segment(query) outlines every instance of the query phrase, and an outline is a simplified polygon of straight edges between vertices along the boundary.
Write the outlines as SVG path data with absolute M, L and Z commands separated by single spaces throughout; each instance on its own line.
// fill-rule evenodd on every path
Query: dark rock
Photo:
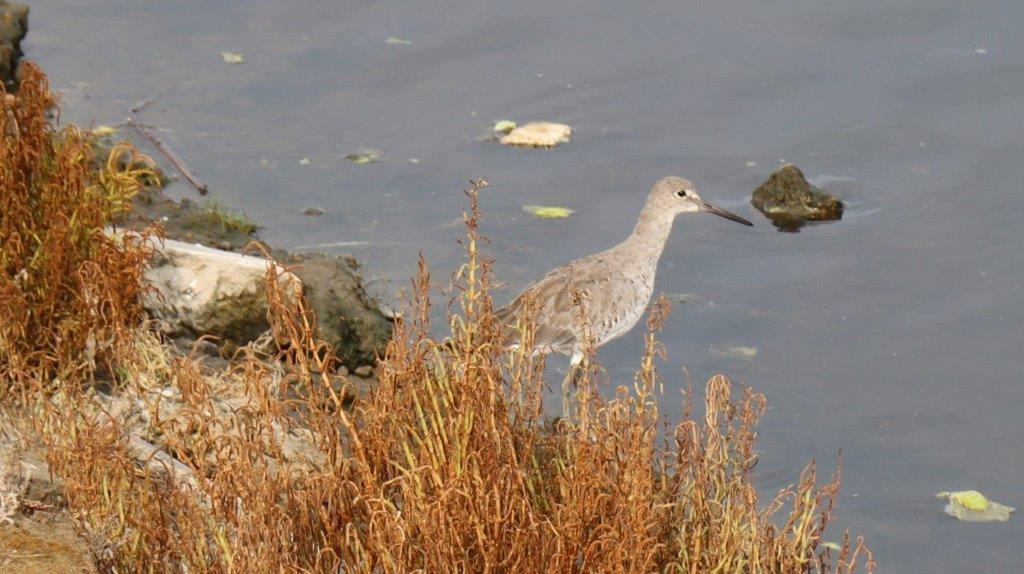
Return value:
M 22 55 L 20 44 L 28 29 L 28 16 L 29 10 L 28 5 L 9 3 L 5 0 L 0 0 L 0 79 L 9 93 L 16 90 L 16 74 L 18 63 Z
M 809 183 L 800 169 L 792 164 L 785 164 L 777 170 L 753 192 L 751 204 L 769 218 L 782 231 L 795 231 L 807 221 L 841 220 L 844 206 L 841 201 Z
M 362 280 L 356 271 L 358 264 L 350 257 L 314 253 L 302 255 L 300 259 L 291 259 L 289 269 L 301 280 L 304 295 L 315 313 L 323 337 L 334 349 L 341 363 L 350 366 L 372 363 L 382 354 L 392 331 L 392 322 L 380 311 L 379 304 L 366 293 Z

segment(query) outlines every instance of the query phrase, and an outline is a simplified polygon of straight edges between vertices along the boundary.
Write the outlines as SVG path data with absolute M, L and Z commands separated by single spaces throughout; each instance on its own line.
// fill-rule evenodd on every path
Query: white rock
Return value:
M 243 344 L 254 339 L 268 328 L 265 283 L 268 266 L 280 266 L 276 262 L 260 257 L 250 256 L 172 240 L 165 240 L 158 243 L 152 266 L 146 271 L 145 278 L 156 290 L 145 297 L 144 307 L 163 332 L 170 335 L 213 335 L 238 344 Z M 291 273 L 285 272 L 279 276 L 285 292 L 294 297 L 301 293 L 301 281 Z

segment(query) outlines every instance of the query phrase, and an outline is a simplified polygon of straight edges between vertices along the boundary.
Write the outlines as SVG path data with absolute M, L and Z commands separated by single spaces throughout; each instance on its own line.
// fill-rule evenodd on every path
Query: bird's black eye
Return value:
M 685 197 L 686 195 L 686 191 L 684 190 L 680 190 L 675 194 L 679 197 Z

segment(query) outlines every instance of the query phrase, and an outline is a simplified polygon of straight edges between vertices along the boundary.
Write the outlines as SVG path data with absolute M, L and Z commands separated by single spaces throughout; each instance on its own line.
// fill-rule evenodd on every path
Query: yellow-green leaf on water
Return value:
M 532 205 L 524 205 L 522 210 L 538 217 L 550 219 L 566 218 L 572 215 L 574 211 L 565 207 Z
M 841 552 L 842 548 L 839 544 L 830 541 L 826 541 L 821 544 L 825 547 L 829 549 L 837 552 Z
M 346 155 L 345 159 L 357 164 L 362 165 L 373 163 L 381 160 L 381 152 L 374 149 L 365 148 L 360 150 L 357 152 Z
M 386 39 L 386 43 L 390 45 L 413 45 L 413 42 L 402 38 L 391 36 Z
M 494 132 L 505 133 L 512 132 L 517 126 L 516 122 L 511 120 L 500 120 L 495 123 L 494 128 Z
M 311 163 L 310 159 L 308 157 L 304 157 L 300 159 L 299 158 L 298 163 L 301 165 L 310 165 Z
M 983 511 L 990 507 L 990 501 L 982 494 L 975 490 L 970 490 L 951 493 L 950 499 L 970 510 Z
M 712 307 L 715 305 L 714 301 L 706 296 L 693 293 L 679 293 L 667 295 L 671 301 L 689 305 L 696 305 Z
M 960 520 L 972 522 L 1005 521 L 1009 519 L 1009 515 L 1017 510 L 1016 509 L 991 500 L 977 490 L 965 490 L 963 491 L 946 491 L 937 493 L 936 497 L 945 499 L 949 502 L 944 509 L 946 513 Z
M 229 64 L 239 64 L 244 63 L 244 58 L 243 54 L 237 52 L 223 51 L 221 53 L 221 57 L 223 61 Z
M 712 354 L 721 359 L 723 358 L 749 360 L 754 359 L 758 353 L 757 347 L 743 346 L 712 346 L 710 350 Z
M 117 130 L 112 127 L 104 125 L 100 125 L 95 127 L 91 130 L 92 134 L 98 137 L 102 137 L 114 134 Z

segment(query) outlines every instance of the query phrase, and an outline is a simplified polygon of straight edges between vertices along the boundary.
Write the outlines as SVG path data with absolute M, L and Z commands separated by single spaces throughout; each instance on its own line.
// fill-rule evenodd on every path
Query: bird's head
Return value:
M 674 176 L 669 176 L 661 179 L 655 184 L 650 193 L 648 200 L 648 204 L 656 208 L 659 212 L 668 213 L 674 216 L 683 213 L 708 212 L 748 226 L 753 226 L 751 222 L 744 218 L 701 199 L 694 184 L 688 180 Z

